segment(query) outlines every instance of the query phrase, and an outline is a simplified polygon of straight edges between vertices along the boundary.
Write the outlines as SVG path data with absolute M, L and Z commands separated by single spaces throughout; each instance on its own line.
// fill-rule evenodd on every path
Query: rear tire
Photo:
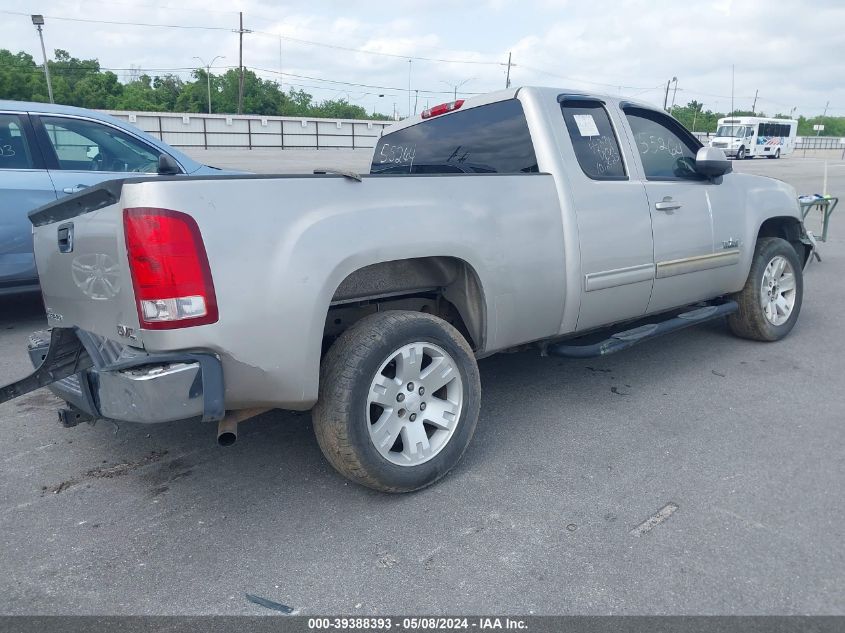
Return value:
M 385 311 L 364 318 L 345 331 L 329 350 L 322 362 L 318 402 L 312 414 L 316 436 L 322 452 L 337 471 L 354 482 L 384 492 L 409 492 L 429 486 L 448 473 L 459 461 L 473 436 L 479 415 L 481 389 L 479 373 L 473 352 L 461 334 L 443 319 L 424 313 L 403 311 Z
M 792 330 L 799 316 L 803 295 L 803 280 L 801 262 L 793 246 L 782 238 L 760 238 L 757 242 L 751 268 L 744 288 L 732 298 L 739 304 L 739 311 L 728 316 L 728 324 L 735 335 L 747 339 L 770 342 L 782 339 Z

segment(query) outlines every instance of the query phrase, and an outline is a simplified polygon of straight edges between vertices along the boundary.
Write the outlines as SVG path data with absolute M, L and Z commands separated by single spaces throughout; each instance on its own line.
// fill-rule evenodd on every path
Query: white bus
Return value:
M 792 119 L 777 119 L 757 117 L 730 117 L 719 119 L 715 137 L 709 141 L 709 145 L 723 149 L 728 156 L 740 159 L 762 156 L 775 159 L 792 152 L 795 147 L 798 122 Z

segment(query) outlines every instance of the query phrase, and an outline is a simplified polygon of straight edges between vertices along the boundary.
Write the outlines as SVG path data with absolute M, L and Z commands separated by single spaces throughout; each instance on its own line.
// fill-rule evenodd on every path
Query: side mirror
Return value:
M 721 176 L 732 171 L 732 166 L 725 153 L 722 149 L 714 147 L 705 146 L 698 150 L 695 163 L 695 168 L 698 173 L 707 177 L 712 178 Z
M 157 173 L 160 175 L 178 175 L 182 173 L 180 167 L 172 157 L 166 154 L 160 154 L 158 161 Z

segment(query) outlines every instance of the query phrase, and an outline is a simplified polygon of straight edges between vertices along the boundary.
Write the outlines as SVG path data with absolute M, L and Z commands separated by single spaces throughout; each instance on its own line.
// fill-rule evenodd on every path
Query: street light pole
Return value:
M 43 36 L 42 28 L 45 22 L 43 15 L 37 14 L 31 15 L 32 22 L 36 27 L 38 32 L 41 45 L 44 65 L 44 68 L 50 104 L 54 103 L 54 100 L 51 81 Z
M 453 100 L 457 101 L 457 92 L 459 88 L 476 78 L 472 77 L 462 81 L 457 84 L 454 84 L 444 80 L 440 81 L 453 89 Z
M 412 59 L 409 58 L 408 61 L 409 65 L 408 76 L 408 117 L 411 118 L 411 77 L 412 63 Z
M 206 69 L 207 73 L 207 81 L 208 103 L 208 113 L 212 114 L 211 88 L 210 81 L 210 68 L 217 59 L 225 59 L 225 56 L 218 55 L 213 58 L 210 63 L 206 64 L 204 60 L 198 56 L 194 56 L 193 58 L 199 60 Z
M 828 101 L 825 106 L 824 111 L 820 120 L 821 121 L 823 121 L 826 115 L 829 105 L 829 101 Z M 816 130 L 817 132 L 816 136 L 820 136 L 821 128 L 820 128 Z M 823 123 L 818 124 L 823 126 Z
M 674 82 L 674 86 L 672 103 L 670 109 L 670 115 L 673 110 L 675 105 L 677 89 L 677 81 L 678 83 L 677 77 L 673 77 Z

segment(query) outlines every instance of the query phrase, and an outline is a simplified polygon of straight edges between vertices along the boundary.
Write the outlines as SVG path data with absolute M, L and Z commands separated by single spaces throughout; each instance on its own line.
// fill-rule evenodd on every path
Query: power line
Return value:
M 439 63 L 451 63 L 476 65 L 507 66 L 507 62 L 475 60 L 464 60 L 421 56 L 415 55 L 407 55 L 363 49 L 291 37 L 277 33 L 256 30 L 255 33 L 257 34 L 280 39 L 291 42 L 322 47 L 350 52 L 354 52 L 379 56 L 395 58 L 406 60 L 423 61 Z
M 285 41 L 334 49 L 386 57 L 441 63 L 450 63 L 484 65 L 505 66 L 506 62 L 492 61 L 447 59 L 447 58 L 406 55 L 362 49 L 286 36 L 279 33 L 274 33 L 263 31 L 253 31 L 257 34 L 281 39 Z M 100 24 L 142 27 L 190 29 L 195 30 L 224 31 L 231 31 L 231 28 L 213 26 L 153 23 L 101 20 L 86 18 L 78 18 L 50 15 L 44 17 L 54 20 Z M 0 13 L 29 17 L 27 13 L 2 10 Z
M 355 88 L 363 88 L 401 93 L 408 92 L 408 88 L 329 79 L 302 74 L 282 72 L 276 70 L 244 66 L 245 70 L 249 70 L 275 76 L 281 76 L 340 85 Z M 137 71 L 143 74 L 158 72 L 165 73 L 192 73 L 201 69 L 194 67 L 152 68 L 134 67 L 126 68 L 86 66 L 81 66 L 66 68 L 55 66 L 56 62 L 51 62 L 52 72 L 59 74 L 102 72 L 120 72 Z M 412 92 L 418 92 L 430 95 L 450 95 L 453 91 L 446 90 L 414 88 Z M 240 66 L 227 65 L 212 67 L 217 70 L 238 70 Z M 39 75 L 43 72 L 36 68 L 20 69 L 20 71 Z M 332 88 L 325 86 L 308 86 L 317 89 L 333 90 Z M 471 92 L 465 91 L 464 94 L 475 95 L 484 94 L 481 92 Z
M 163 10 L 189 12 L 195 14 L 196 8 L 174 7 L 176 6 L 158 4 L 140 3 L 134 0 L 81 0 L 84 2 L 92 2 L 98 4 L 110 6 L 115 5 L 130 6 L 134 8 L 154 8 Z M 238 11 L 214 9 L 203 7 L 202 11 L 205 13 L 216 13 L 221 14 L 236 15 Z
M 105 20 L 99 20 L 87 18 L 77 18 L 48 15 L 43 16 L 52 20 L 76 22 L 115 25 L 146 27 L 158 27 L 197 30 L 230 31 L 231 28 L 206 26 L 152 23 L 129 22 Z M 2 10 L 0 13 L 23 16 L 28 16 L 29 14 L 19 12 Z
M 520 63 L 513 63 L 513 67 L 521 68 L 538 73 L 554 77 L 568 81 L 572 81 L 582 83 L 607 87 L 620 88 L 631 90 L 651 90 L 652 88 L 648 88 L 641 86 L 632 86 L 615 83 L 598 82 L 571 77 L 562 75 Z
M 407 92 L 410 90 L 406 87 L 397 87 L 378 85 L 327 79 L 299 74 L 282 72 L 274 70 L 255 67 L 251 67 L 252 70 L 271 74 L 297 78 L 343 85 L 354 87 L 388 90 L 399 92 Z M 419 92 L 433 95 L 436 94 L 452 94 L 453 91 L 425 89 L 415 89 L 410 92 Z M 476 92 L 466 92 L 465 94 L 477 95 L 484 93 Z
M 264 31 L 254 31 L 257 34 L 293 43 L 391 58 L 439 63 L 447 63 L 507 67 L 507 63 L 503 61 L 457 59 L 416 55 L 406 55 L 333 44 L 300 38 Z M 52 20 L 98 24 L 159 28 L 168 28 L 209 31 L 232 31 L 229 27 L 213 26 L 122 21 L 47 15 Z M 564 80 L 591 85 L 639 91 L 632 96 L 655 90 L 655 87 L 646 87 L 588 80 L 563 75 L 525 64 L 511 63 L 512 66 Z M 357 87 L 408 92 L 408 88 L 401 88 L 344 82 L 275 71 L 261 70 L 269 73 Z M 678 88 L 688 94 L 728 100 L 729 96 L 697 91 L 686 88 Z M 174 68 L 172 69 L 140 69 L 144 72 L 191 72 L 195 68 Z M 2 14 L 29 17 L 29 13 L 5 10 L 0 10 Z M 91 67 L 90 70 L 111 71 L 129 71 L 134 69 Z M 67 69 L 56 68 L 54 72 L 82 72 L 83 68 Z M 779 105 L 784 108 L 789 106 L 761 96 L 759 100 Z M 418 90 L 428 94 L 446 94 L 445 90 Z M 821 110 L 821 106 L 798 106 L 803 110 Z M 142 5 L 164 9 L 176 9 L 161 5 Z M 274 22 L 268 18 L 260 16 L 251 16 L 267 22 Z M 217 13 L 234 14 L 236 11 L 211 11 Z M 829 110 L 841 110 L 845 108 L 832 106 Z M 751 96 L 738 96 L 734 97 L 751 99 Z M 139 6 L 133 2 L 131 6 Z M 87 0 L 95 2 L 100 0 Z

